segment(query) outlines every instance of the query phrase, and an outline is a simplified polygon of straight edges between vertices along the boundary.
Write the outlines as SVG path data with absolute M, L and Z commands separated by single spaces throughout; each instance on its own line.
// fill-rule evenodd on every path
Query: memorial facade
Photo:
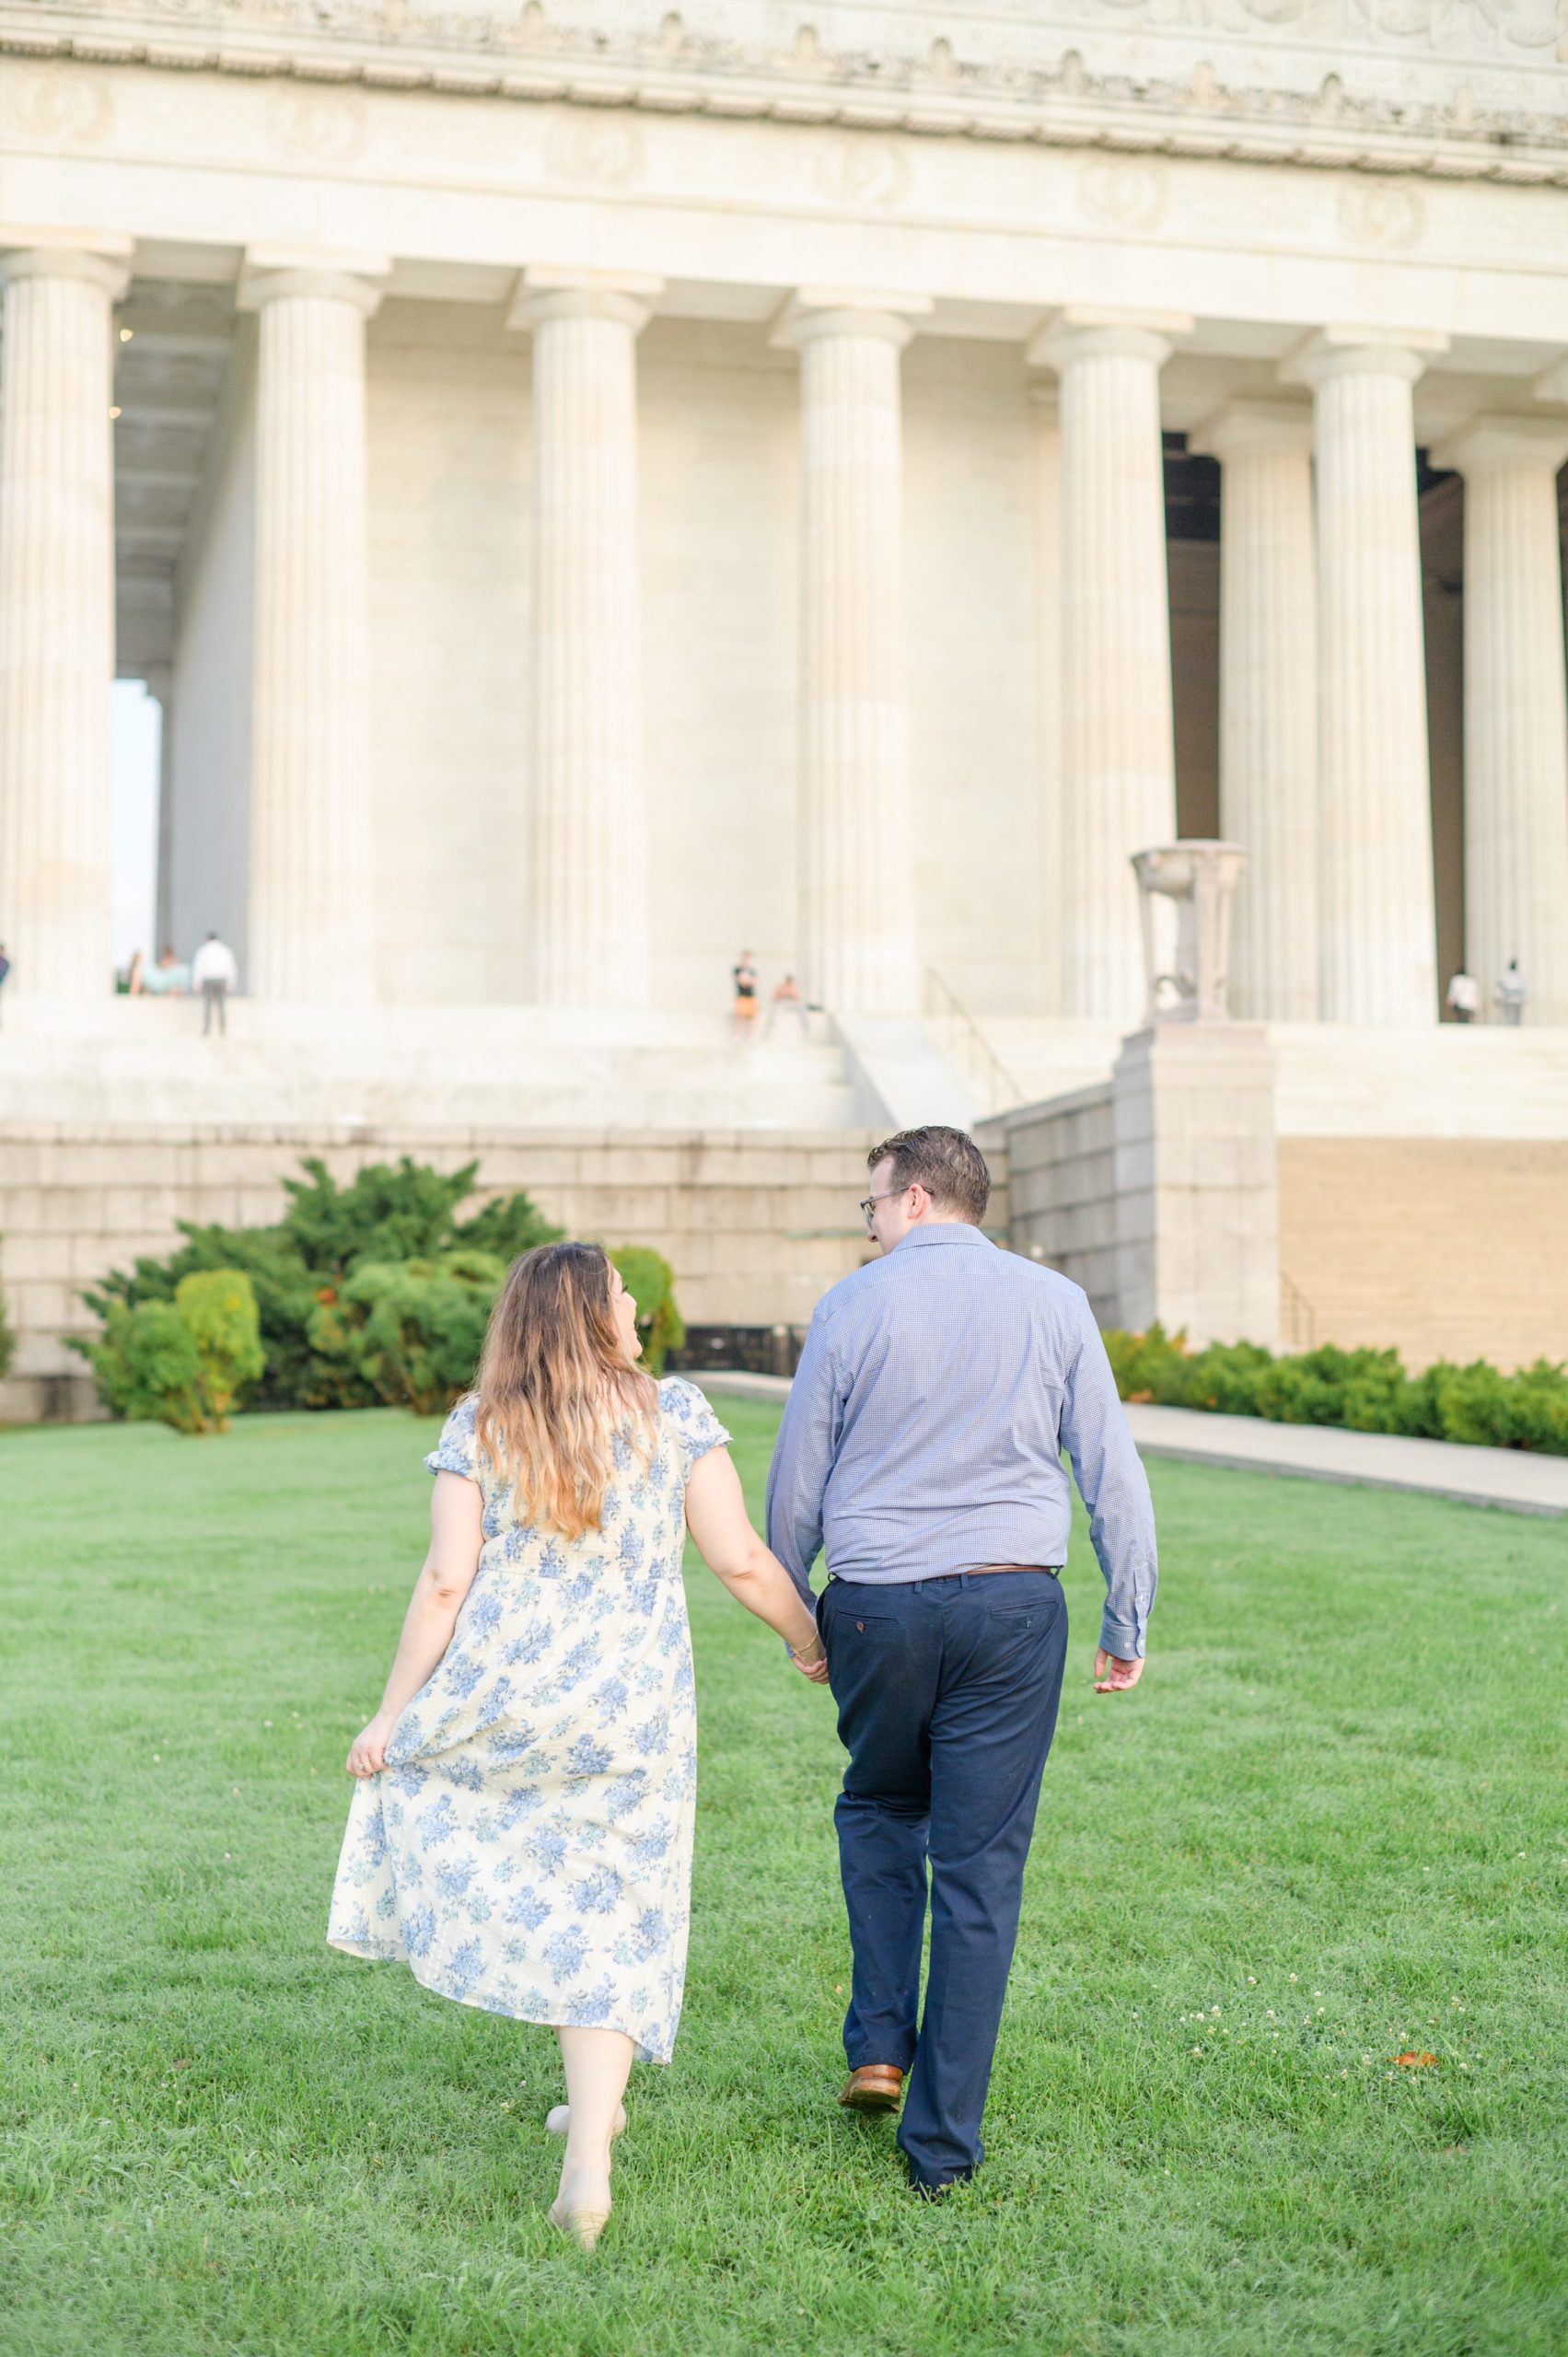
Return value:
M 981 1112 L 1103 1078 L 1144 1002 L 1132 854 L 1181 835 L 1243 844 L 1231 1004 L 1275 1039 L 1282 1106 L 1311 1104 L 1314 1135 L 1419 1134 L 1568 1138 L 1568 776 L 1560 479 L 1568 447 L 1568 6 L 1528 0 L 997 0 L 995 6 L 626 0 L 0 0 L 0 935 L 12 962 L 0 1023 L 0 1095 L 9 1121 L 241 1121 L 474 1128 L 491 1088 L 560 1126 L 783 1125 L 810 1134 L 919 1110 Z M 110 998 L 108 681 L 145 678 L 165 710 L 158 932 L 185 952 L 215 927 L 241 959 L 229 1042 L 197 1051 L 177 1007 Z M 742 946 L 824 1011 L 794 1064 L 738 1063 L 722 1031 L 729 968 Z M 1487 1024 L 1514 958 L 1536 1040 L 1465 1069 L 1430 1048 L 1449 972 L 1469 966 Z M 948 1097 L 930 1079 L 955 1041 L 980 1060 Z

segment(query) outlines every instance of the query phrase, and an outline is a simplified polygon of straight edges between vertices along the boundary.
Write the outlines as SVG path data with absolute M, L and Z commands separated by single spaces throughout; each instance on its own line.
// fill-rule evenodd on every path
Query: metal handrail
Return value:
M 933 967 L 925 968 L 926 1015 L 956 1021 L 971 1055 L 977 1055 L 988 1077 L 990 1102 L 988 1109 L 993 1112 L 1023 1102 L 1024 1092 L 993 1049 L 991 1042 L 948 983 Z M 935 1008 L 931 1004 L 934 994 L 939 1003 Z
M 1291 1346 L 1310 1351 L 1316 1348 L 1316 1315 L 1312 1305 L 1283 1268 L 1280 1272 L 1280 1285 L 1289 1332 L 1285 1338 Z

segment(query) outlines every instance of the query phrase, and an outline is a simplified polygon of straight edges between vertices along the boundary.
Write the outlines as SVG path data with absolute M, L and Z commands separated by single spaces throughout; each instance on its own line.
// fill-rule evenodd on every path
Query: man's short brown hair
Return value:
M 874 1147 L 866 1158 L 871 1171 L 885 1158 L 892 1160 L 888 1191 L 900 1191 L 917 1182 L 923 1186 L 935 1206 L 954 1212 L 963 1221 L 978 1225 L 983 1219 L 990 1194 L 990 1174 L 985 1159 L 972 1139 L 960 1130 L 941 1125 L 928 1125 L 897 1133 Z

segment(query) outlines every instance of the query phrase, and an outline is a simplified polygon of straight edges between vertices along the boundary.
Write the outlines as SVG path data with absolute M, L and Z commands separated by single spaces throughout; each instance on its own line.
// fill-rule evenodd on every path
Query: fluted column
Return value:
M 1318 666 L 1310 408 L 1305 401 L 1237 400 L 1190 435 L 1190 447 L 1216 457 L 1222 464 L 1220 676 L 1220 832 L 1226 840 L 1246 845 L 1250 857 L 1237 891 L 1230 969 L 1232 1010 L 1254 1020 L 1312 1021 L 1318 1014 Z
M 535 999 L 559 1005 L 635 1007 L 649 997 L 649 933 L 642 743 L 635 346 L 658 281 L 563 283 L 563 273 L 529 272 L 511 320 L 532 331 L 534 492 L 530 946 Z
M 1129 861 L 1134 851 L 1169 841 L 1177 830 L 1159 374 L 1175 337 L 1191 327 L 1183 316 L 1142 317 L 1083 308 L 1059 313 L 1032 342 L 1028 357 L 1057 368 L 1060 379 L 1062 516 L 1062 686 L 1061 917 L 1063 1012 L 1135 1024 L 1145 995 L 1136 888 Z
M 241 303 L 260 312 L 257 421 L 254 644 L 247 986 L 257 996 L 277 1000 L 360 1004 L 374 997 L 373 837 L 369 743 L 368 566 L 366 468 L 365 324 L 380 301 L 379 268 L 347 269 L 301 262 L 274 267 L 253 257 L 241 282 Z
M 808 999 L 842 1013 L 914 1013 L 920 1006 L 904 614 L 900 354 L 912 331 L 909 314 L 930 305 L 890 306 L 804 294 L 794 298 L 775 338 L 799 351 L 801 366 L 800 907 L 800 958 Z
M 1038 803 L 1040 830 L 1043 957 L 1045 974 L 1042 1013 L 1061 1012 L 1063 890 L 1062 854 L 1062 569 L 1061 528 L 1062 482 L 1060 405 L 1055 382 L 1035 379 L 1028 387 L 1033 429 L 1033 521 Z
M 8 990 L 41 996 L 91 1000 L 112 993 L 110 687 L 113 674 L 112 305 L 127 280 L 118 254 L 84 246 L 25 248 L 0 255 L 5 319 L 0 377 L 0 936 L 13 963 Z
M 1526 1021 L 1568 1026 L 1568 707 L 1556 474 L 1568 458 L 1568 421 L 1500 416 L 1477 419 L 1434 448 L 1433 462 L 1464 476 L 1464 760 L 1466 959 L 1481 988 L 1482 1018 L 1497 1017 L 1492 988 L 1510 959 L 1517 957 L 1527 992 Z
M 1330 329 L 1317 335 L 1291 362 L 1286 375 L 1312 386 L 1315 396 L 1319 659 L 1319 981 L 1321 1016 L 1330 1021 L 1419 1025 L 1437 1019 L 1434 904 L 1418 518 L 1411 386 L 1446 339 L 1430 335 L 1376 336 L 1357 330 Z
M 149 947 L 155 958 L 171 940 L 174 829 L 172 785 L 173 774 L 173 717 L 172 665 L 160 663 L 147 666 L 145 674 L 147 694 L 160 704 L 159 783 L 157 841 L 154 935 Z

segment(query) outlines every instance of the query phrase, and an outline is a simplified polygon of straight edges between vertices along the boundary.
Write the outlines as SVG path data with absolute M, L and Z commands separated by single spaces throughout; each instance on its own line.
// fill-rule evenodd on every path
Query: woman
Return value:
M 540 1247 L 516 1262 L 493 1313 L 475 1392 L 454 1409 L 433 1455 L 432 1537 L 379 1711 L 351 1747 L 346 1767 L 360 1782 L 352 1805 L 329 1923 L 329 1943 L 363 1957 L 404 1959 L 424 1985 L 463 2003 L 556 2028 L 566 2076 L 565 2156 L 552 2221 L 591 2249 L 610 2214 L 610 2145 L 633 2059 L 668 2061 L 680 2011 L 688 1931 L 695 1763 L 694 1690 L 681 1571 L 685 1528 L 729 1592 L 782 1636 L 804 1674 L 821 1683 L 826 1663 L 812 1615 L 749 1523 L 724 1430 L 695 1387 L 675 1376 L 657 1384 L 637 1366 L 636 1304 L 598 1246 L 563 1242 Z

